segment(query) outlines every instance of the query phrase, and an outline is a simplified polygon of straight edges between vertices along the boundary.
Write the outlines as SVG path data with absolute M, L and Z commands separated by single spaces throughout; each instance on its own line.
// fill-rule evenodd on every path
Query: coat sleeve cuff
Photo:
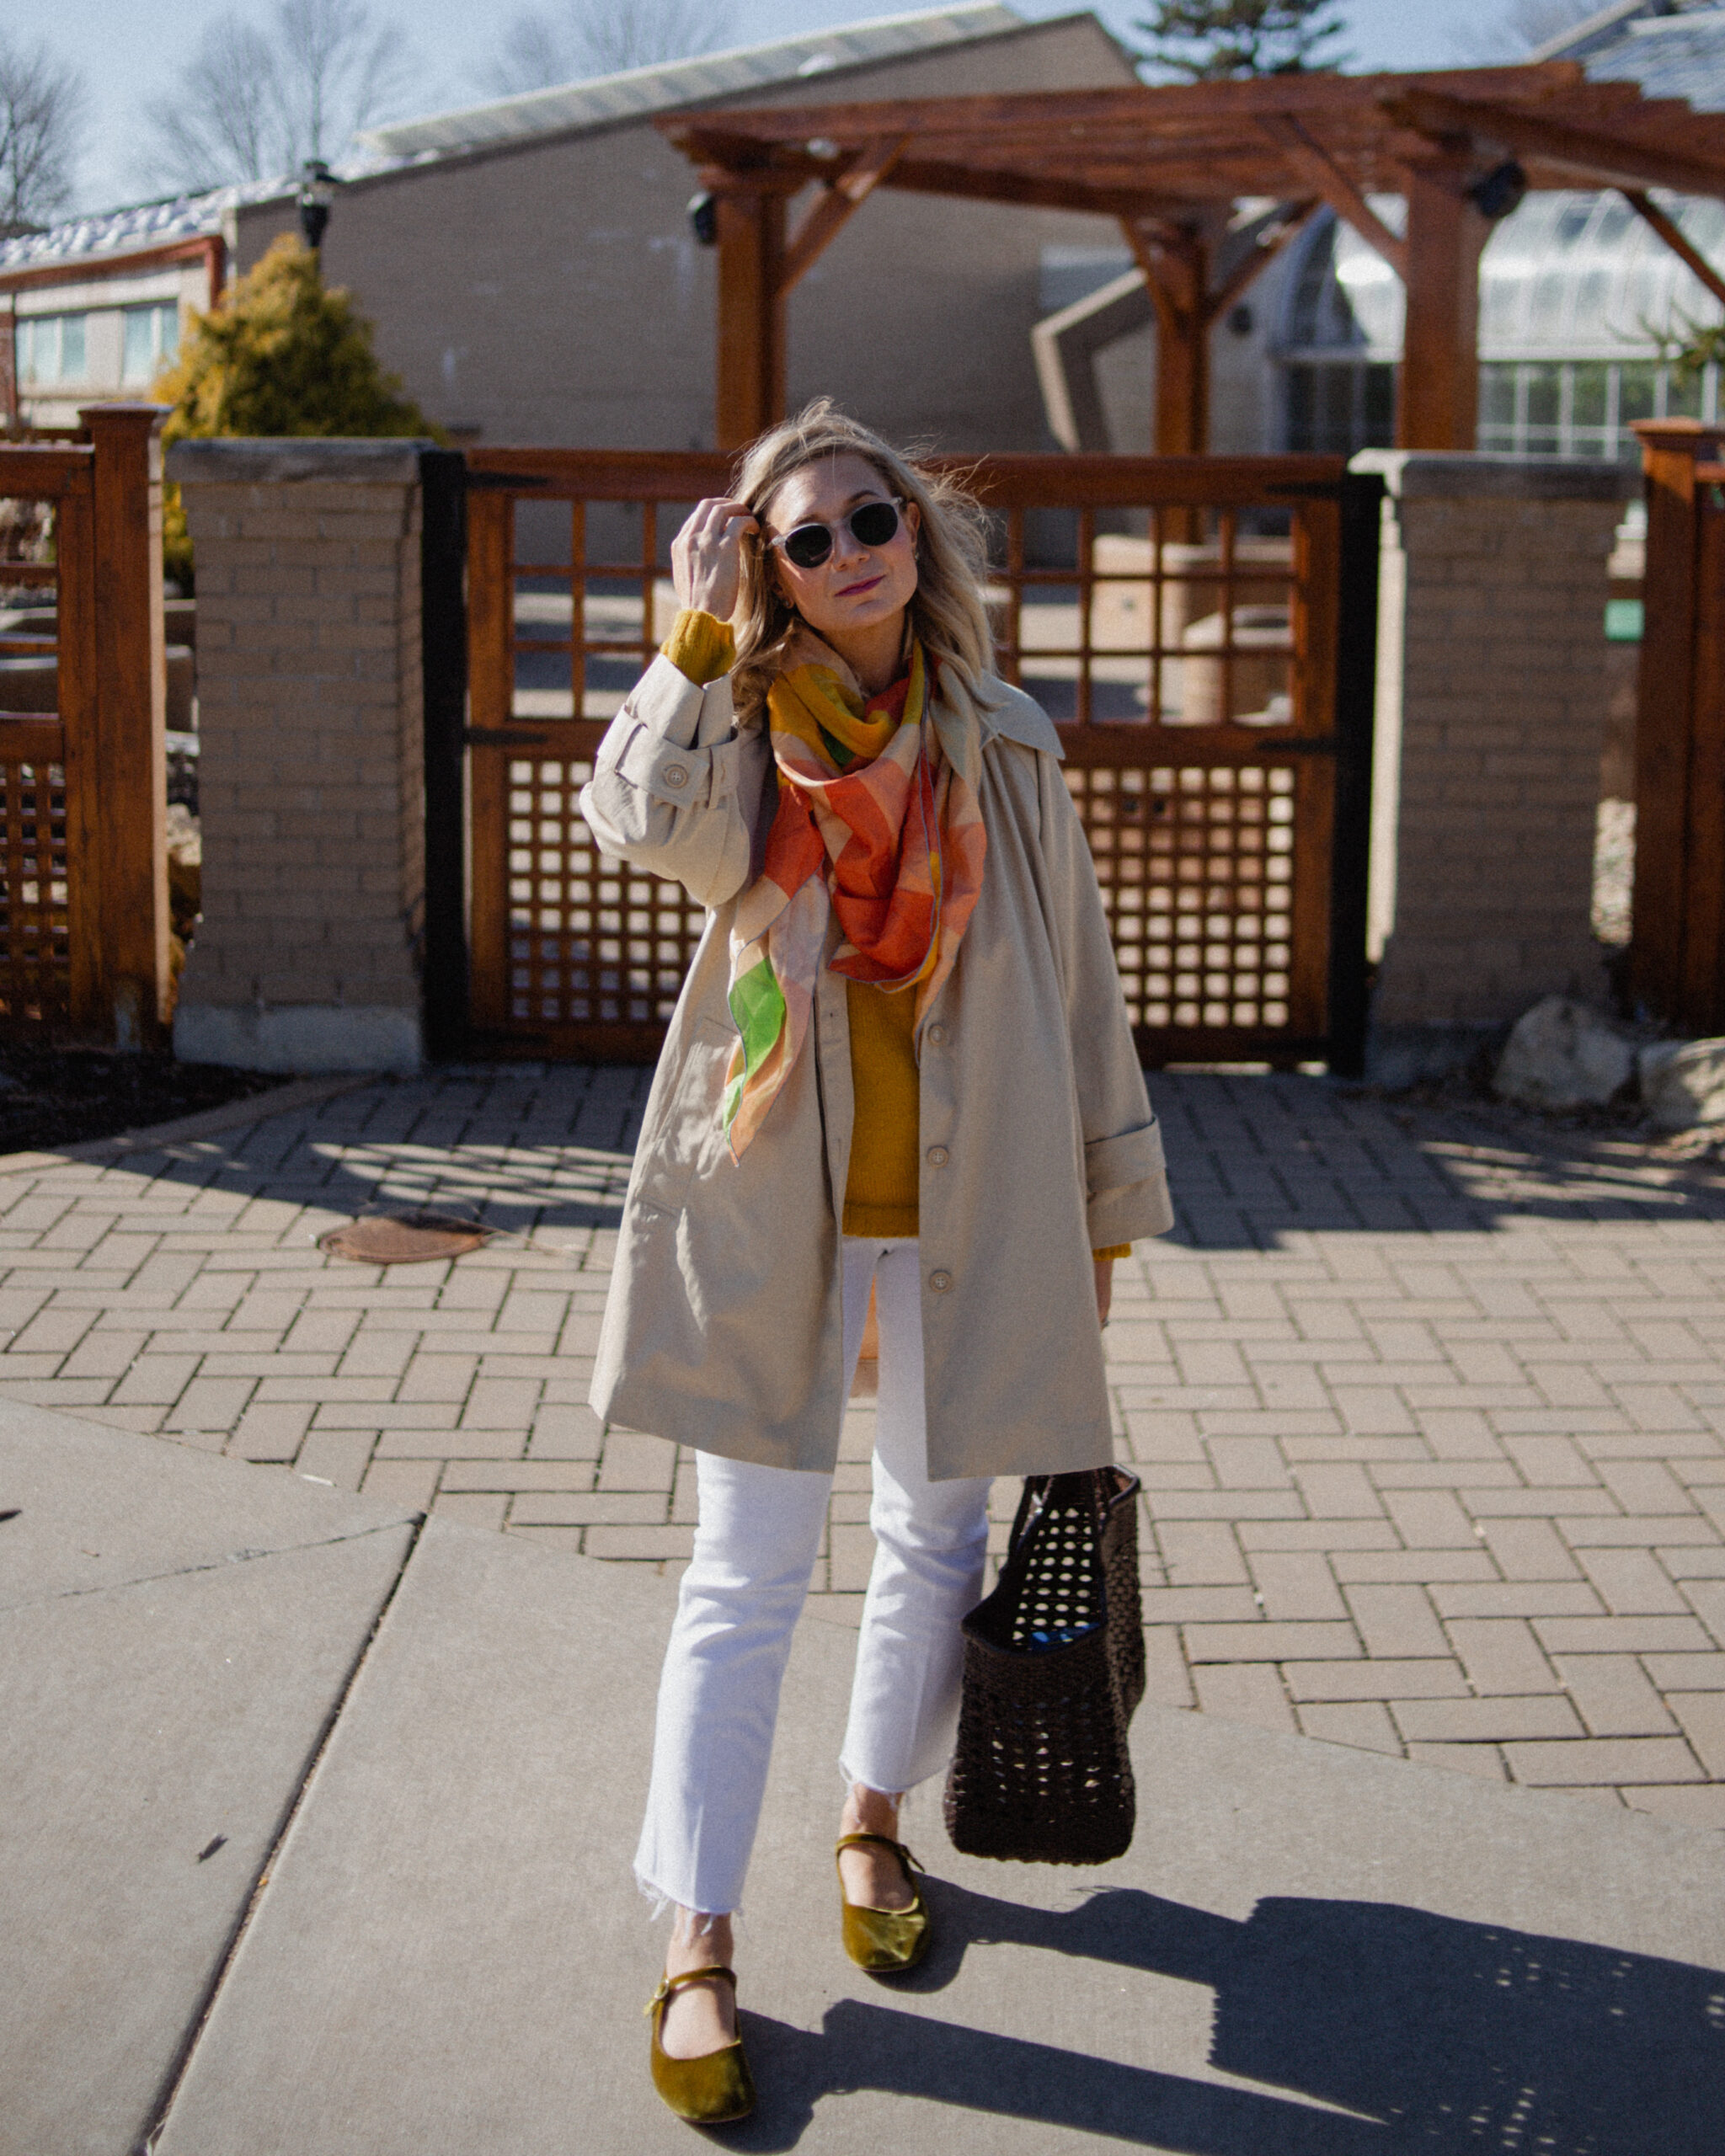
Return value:
M 1092 1250 L 1099 1251 L 1166 1232 L 1173 1224 L 1159 1127 L 1152 1123 L 1093 1142 L 1086 1147 L 1088 1235 Z
M 1107 1192 L 1145 1181 L 1164 1172 L 1164 1156 L 1159 1125 L 1154 1122 L 1087 1144 L 1085 1150 L 1087 1193 L 1092 1199 Z
M 718 804 L 734 792 L 740 750 L 736 740 L 727 741 L 710 749 L 684 746 L 652 733 L 643 725 L 624 744 L 613 761 L 618 776 L 670 807 L 706 807 Z

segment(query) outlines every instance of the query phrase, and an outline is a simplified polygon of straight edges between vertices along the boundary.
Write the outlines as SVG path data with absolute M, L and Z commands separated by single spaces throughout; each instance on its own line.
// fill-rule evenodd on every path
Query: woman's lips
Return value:
M 873 590 L 886 581 L 883 574 L 840 588 L 838 597 L 852 597 L 865 595 Z

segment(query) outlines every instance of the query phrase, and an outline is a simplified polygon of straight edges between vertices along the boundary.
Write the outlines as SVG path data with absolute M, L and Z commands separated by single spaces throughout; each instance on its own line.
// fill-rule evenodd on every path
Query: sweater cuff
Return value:
M 1133 1247 L 1130 1242 L 1092 1250 L 1092 1259 L 1097 1262 L 1124 1260 L 1130 1257 Z
M 660 650 L 692 684 L 704 686 L 729 672 L 734 662 L 734 638 L 729 624 L 702 610 L 684 607 L 677 614 L 670 633 Z

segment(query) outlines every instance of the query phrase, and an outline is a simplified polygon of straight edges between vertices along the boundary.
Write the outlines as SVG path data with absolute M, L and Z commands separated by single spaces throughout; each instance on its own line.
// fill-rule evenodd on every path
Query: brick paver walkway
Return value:
M 1600 1139 L 1379 1101 L 1311 1080 L 1178 1075 L 1152 1081 L 1168 1134 L 1181 1228 L 1122 1268 L 1108 1343 L 1121 1434 L 1146 1484 L 1146 1607 L 1156 1695 L 1168 1702 L 1725 1826 L 1725 1185 L 1715 1170 Z M 655 1437 L 602 1429 L 584 1402 L 644 1073 L 517 1066 L 369 1086 L 263 1123 L 103 1164 L 36 1162 L 0 1175 L 0 1393 L 264 1461 L 611 1558 L 672 1565 L 687 1551 L 692 1465 Z M 316 1237 L 367 1206 L 430 1203 L 480 1212 L 500 1233 L 460 1262 L 377 1271 L 323 1256 Z M 871 1411 L 849 1417 L 815 1607 L 853 1622 L 870 1557 L 866 1495 Z

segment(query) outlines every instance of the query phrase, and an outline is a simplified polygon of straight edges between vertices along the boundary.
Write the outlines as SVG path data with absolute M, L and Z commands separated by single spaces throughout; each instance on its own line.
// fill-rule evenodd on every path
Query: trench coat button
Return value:
M 928 1149 L 927 1158 L 931 1165 L 937 1167 L 944 1166 L 948 1162 L 949 1155 L 948 1149 L 939 1145 Z
M 947 1029 L 943 1023 L 937 1022 L 928 1026 L 926 1038 L 931 1045 L 940 1046 L 945 1043 L 947 1037 Z
M 932 1273 L 929 1278 L 929 1286 L 933 1292 L 941 1293 L 947 1291 L 952 1286 L 952 1277 L 949 1272 L 943 1269 L 937 1269 Z
M 670 763 L 664 767 L 661 776 L 665 784 L 672 788 L 681 788 L 687 784 L 688 779 L 688 771 L 686 766 L 679 763 Z

